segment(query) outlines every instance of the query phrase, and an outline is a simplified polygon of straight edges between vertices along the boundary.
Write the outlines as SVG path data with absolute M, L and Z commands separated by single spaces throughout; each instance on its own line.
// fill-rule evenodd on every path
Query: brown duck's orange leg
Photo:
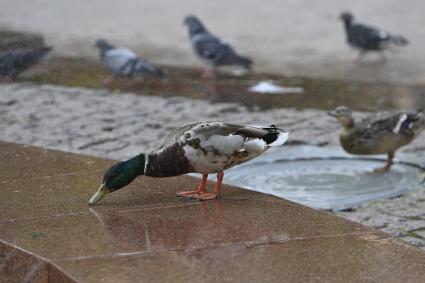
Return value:
M 388 155 L 387 163 L 382 167 L 374 169 L 373 173 L 384 173 L 388 172 L 390 168 L 393 164 L 394 153 L 393 152 L 389 152 Z
M 208 174 L 203 174 L 202 179 L 199 186 L 197 190 L 193 191 L 187 191 L 177 192 L 176 195 L 180 197 L 189 197 L 189 198 L 206 192 L 206 186 Z
M 220 189 L 224 174 L 223 172 L 219 172 L 218 174 L 217 172 L 217 181 L 214 187 L 214 188 L 213 192 L 204 192 L 197 195 L 193 195 L 192 198 L 200 200 L 209 200 L 216 199 L 218 196 L 220 192 Z

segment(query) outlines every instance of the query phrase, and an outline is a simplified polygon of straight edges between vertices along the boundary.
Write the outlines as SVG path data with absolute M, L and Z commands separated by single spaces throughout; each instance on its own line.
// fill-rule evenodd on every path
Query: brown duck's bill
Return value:
M 93 195 L 89 201 L 89 205 L 92 205 L 96 203 L 102 199 L 108 192 L 107 187 L 106 189 L 105 183 L 102 183 L 99 188 L 97 192 Z

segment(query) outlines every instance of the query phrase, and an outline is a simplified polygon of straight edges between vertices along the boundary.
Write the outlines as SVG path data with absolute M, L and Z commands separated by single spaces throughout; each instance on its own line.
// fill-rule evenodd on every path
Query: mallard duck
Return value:
M 158 147 L 149 153 L 142 153 L 126 161 L 120 162 L 109 168 L 104 175 L 102 182 L 98 190 L 89 201 L 89 205 L 97 202 L 107 194 L 117 190 L 131 183 L 137 176 L 142 175 L 153 177 L 167 177 L 176 176 L 188 173 L 202 173 L 202 179 L 197 190 L 178 192 L 176 196 L 205 200 L 214 199 L 219 195 L 221 182 L 224 176 L 224 170 L 247 161 L 264 153 L 268 148 L 284 144 L 289 135 L 273 125 L 266 127 L 218 122 L 200 122 L 179 127 L 172 131 Z M 206 192 L 207 176 L 212 173 L 217 173 L 217 180 L 213 192 Z
M 403 112 L 395 114 L 386 114 L 382 113 L 374 117 L 370 117 L 358 123 L 356 123 L 352 115 L 352 111 L 348 108 L 344 106 L 339 106 L 334 110 L 327 113 L 336 118 L 343 128 L 340 134 L 340 142 L 344 150 L 349 153 L 362 155 L 381 154 L 387 154 L 388 158 L 386 164 L 382 168 L 378 168 L 373 171 L 383 173 L 388 171 L 393 163 L 394 155 L 397 149 L 410 143 L 425 127 L 425 118 L 423 113 L 419 112 Z

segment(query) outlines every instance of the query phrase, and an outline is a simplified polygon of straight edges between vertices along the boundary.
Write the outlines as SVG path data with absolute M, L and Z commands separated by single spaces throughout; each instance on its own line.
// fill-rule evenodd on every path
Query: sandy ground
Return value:
M 255 70 L 292 75 L 300 75 L 373 81 L 388 81 L 415 84 L 425 84 L 425 28 L 425 2 L 421 0 L 361 0 L 351 1 L 329 0 L 319 1 L 297 0 L 273 0 L 265 2 L 256 0 L 214 1 L 129 0 L 116 1 L 108 0 L 75 1 L 35 0 L 0 0 L 0 28 L 7 28 L 43 33 L 48 43 L 55 46 L 55 54 L 93 57 L 98 56 L 93 47 L 93 41 L 100 36 L 106 38 L 117 44 L 129 46 L 153 61 L 166 64 L 193 65 L 200 64 L 192 53 L 186 29 L 182 24 L 184 16 L 190 13 L 198 15 L 207 25 L 209 29 L 236 47 L 240 52 L 253 58 L 255 62 Z M 342 25 L 338 18 L 339 12 L 350 9 L 363 21 L 406 36 L 412 42 L 408 47 L 389 54 L 387 63 L 378 63 L 375 56 L 371 56 L 366 63 L 356 65 L 351 62 L 356 54 L 346 46 Z
M 86 154 L 117 159 L 123 159 L 131 157 L 138 153 L 151 149 L 175 126 L 196 121 L 218 120 L 256 124 L 275 124 L 289 131 L 291 142 L 320 143 L 337 146 L 339 127 L 335 121 L 326 115 L 324 111 L 312 110 L 275 109 L 266 111 L 250 112 L 245 108 L 236 104 L 226 103 L 211 104 L 210 102 L 180 97 L 163 98 L 159 97 L 136 95 L 129 93 L 115 93 L 105 90 L 91 90 L 83 88 L 72 88 L 56 86 L 25 84 L 0 84 L 0 140 L 21 143 Z M 393 235 L 398 236 L 410 243 L 425 248 L 425 190 L 419 190 L 394 199 L 386 199 L 367 203 L 353 211 L 337 213 L 342 217 L 381 229 Z M 418 160 L 425 160 L 425 141 L 424 134 L 413 142 L 402 150 L 415 155 Z

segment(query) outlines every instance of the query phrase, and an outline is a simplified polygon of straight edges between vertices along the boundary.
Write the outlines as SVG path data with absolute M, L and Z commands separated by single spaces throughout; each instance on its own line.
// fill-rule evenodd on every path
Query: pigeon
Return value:
M 185 18 L 184 23 L 188 27 L 190 39 L 195 53 L 209 68 L 204 70 L 203 77 L 215 76 L 215 68 L 219 66 L 230 65 L 237 65 L 241 66 L 247 70 L 251 70 L 251 66 L 253 63 L 251 59 L 238 55 L 230 45 L 224 42 L 219 38 L 208 31 L 197 17 L 192 15 L 190 15 Z
M 113 79 L 119 77 L 123 77 L 132 78 L 137 76 L 142 77 L 145 75 L 155 76 L 160 78 L 164 78 L 164 74 L 162 70 L 158 67 L 152 64 L 146 60 L 140 57 L 134 52 L 124 47 L 120 47 L 116 48 L 104 39 L 98 39 L 94 45 L 99 49 L 101 61 L 105 67 L 109 70 L 112 75 Z
M 30 67 L 35 64 L 49 52 L 52 50 L 52 47 L 44 47 L 39 49 L 29 48 L 19 48 L 11 50 L 5 51 L 0 52 L 0 79 L 5 81 L 8 80 L 15 81 L 18 75 Z
M 359 56 L 357 60 L 360 60 L 363 55 L 367 52 L 372 51 L 376 51 L 381 52 L 382 58 L 385 59 L 383 51 L 391 47 L 396 46 L 403 46 L 408 44 L 408 40 L 404 37 L 400 35 L 393 35 L 385 31 L 366 25 L 354 22 L 354 16 L 349 12 L 343 12 L 340 17 L 344 23 L 347 39 L 348 44 L 354 48 L 360 50 Z

